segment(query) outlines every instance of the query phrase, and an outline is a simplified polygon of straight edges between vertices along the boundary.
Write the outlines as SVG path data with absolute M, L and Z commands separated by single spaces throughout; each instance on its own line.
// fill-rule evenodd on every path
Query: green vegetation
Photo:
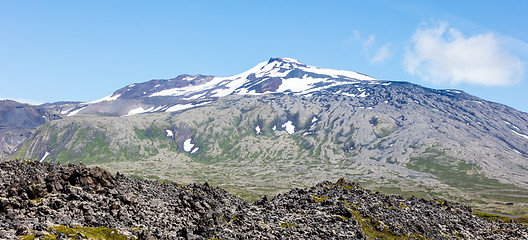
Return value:
M 524 189 L 511 184 L 506 184 L 502 183 L 497 180 L 488 178 L 483 174 L 478 172 L 478 167 L 467 163 L 463 160 L 451 158 L 442 151 L 433 148 L 429 148 L 419 157 L 411 158 L 406 167 L 410 169 L 435 175 L 442 182 L 456 189 L 460 189 L 467 194 L 472 194 L 475 202 L 477 199 L 483 203 L 496 201 L 505 203 L 508 202 L 528 202 L 528 192 Z M 438 197 L 429 193 L 424 196 L 428 198 Z M 459 201 L 462 199 L 452 199 Z M 416 193 L 420 197 L 424 197 Z
M 136 137 L 140 140 L 145 140 L 148 138 L 145 135 L 145 131 L 143 130 L 137 129 L 139 128 L 134 127 L 134 131 L 136 135 Z
M 377 133 L 375 131 L 374 134 L 379 138 L 383 138 L 388 136 L 395 132 L 398 128 L 396 127 L 394 127 L 390 129 L 382 128 L 381 127 Z
M 137 239 L 135 238 L 131 238 L 125 235 L 119 234 L 118 230 L 114 229 L 99 227 L 82 227 L 78 226 L 70 227 L 59 225 L 60 226 L 55 226 L 48 229 L 49 233 L 37 238 L 35 234 L 26 235 L 21 237 L 20 239 L 27 240 L 39 239 L 48 240 L 53 240 L 58 239 L 59 235 L 64 234 L 67 238 L 72 239 L 76 238 L 83 239 L 95 239 L 116 240 L 120 240 Z
M 319 203 L 329 198 L 328 196 L 319 197 L 314 195 L 309 195 L 313 197 L 316 203 Z
M 239 218 L 236 216 L 232 216 L 231 218 L 221 217 L 221 218 L 224 222 L 228 223 L 237 219 Z
M 49 145 L 53 151 L 51 155 L 56 157 L 57 161 L 64 164 L 69 163 L 101 164 L 113 161 L 132 161 L 146 158 L 157 155 L 160 149 L 167 148 L 172 151 L 177 151 L 172 140 L 166 138 L 165 133 L 165 127 L 152 125 L 146 129 L 142 130 L 137 128 L 133 128 L 137 138 L 141 141 L 149 141 L 149 144 L 145 146 L 139 144 L 135 145 L 119 146 L 115 149 L 111 146 L 112 138 L 108 136 L 104 128 L 98 125 L 97 128 L 88 126 L 82 128 L 79 124 L 75 124 L 67 128 L 57 129 L 47 129 L 51 132 L 56 132 L 50 136 Z M 70 144 L 66 143 L 73 142 Z
M 371 149 L 380 149 L 380 145 L 388 140 L 386 139 L 381 139 L 377 144 L 370 148 Z
M 486 212 L 477 211 L 473 211 L 473 212 L 476 216 L 494 221 L 501 220 L 508 223 L 515 222 L 523 224 L 528 226 L 528 215 L 526 215 L 518 217 L 512 217 L 504 215 L 495 214 Z
M 523 224 L 528 226 L 528 215 L 526 215 L 516 218 L 516 221 Z
M 512 222 L 512 218 L 506 216 L 493 214 L 484 212 L 477 211 L 473 211 L 473 212 L 476 216 L 494 221 L 501 220 L 505 222 Z
M 352 214 L 352 218 L 356 220 L 361 226 L 363 232 L 368 238 L 375 239 L 401 240 L 406 239 L 428 239 L 417 233 L 413 233 L 412 235 L 404 234 L 406 235 L 397 235 L 387 226 L 383 223 L 376 219 L 364 217 L 356 210 L 346 209 Z M 349 219 L 349 218 L 340 217 L 345 221 Z
M 294 223 L 284 222 L 279 225 L 283 228 L 294 227 L 297 225 Z
M 86 144 L 84 148 L 81 153 L 77 156 L 77 160 L 84 163 L 89 164 L 94 164 L 100 161 L 99 155 L 105 154 L 110 155 L 111 153 L 109 149 L 109 145 L 107 142 L 106 134 L 103 132 L 93 132 L 89 136 L 88 129 L 82 129 L 78 135 L 83 138 L 87 138 Z M 67 161 L 67 159 L 60 159 L 63 161 Z
M 136 135 L 137 138 L 142 141 L 146 140 L 155 141 L 163 141 L 167 140 L 166 135 L 166 131 L 164 130 L 168 129 L 164 126 L 161 126 L 151 125 L 146 129 L 139 129 L 135 127 L 134 126 L 134 131 Z

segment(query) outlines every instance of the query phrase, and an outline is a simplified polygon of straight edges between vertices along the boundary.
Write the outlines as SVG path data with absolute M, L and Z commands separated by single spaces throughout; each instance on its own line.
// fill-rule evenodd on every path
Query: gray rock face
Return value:
M 209 238 L 232 239 L 368 239 L 388 237 L 445 239 L 461 237 L 467 239 L 528 239 L 528 230 L 526 226 L 482 219 L 473 215 L 469 207 L 452 202 L 434 201 L 375 193 L 342 179 L 335 183 L 323 182 L 311 188 L 295 189 L 270 199 L 265 197 L 251 204 L 233 196 L 222 189 L 210 187 L 207 183 L 183 186 L 173 183 L 165 183 L 131 179 L 120 174 L 114 176 L 99 168 L 87 168 L 82 165 L 70 165 L 66 166 L 46 163 L 13 161 L 0 163 L 0 238 L 11 239 L 24 235 L 49 236 L 56 225 L 69 226 L 116 228 L 121 234 L 142 239 L 196 239 Z
M 21 144 L 28 136 L 32 130 L 41 125 L 52 120 L 60 119 L 60 116 L 43 107 L 33 106 L 28 104 L 24 104 L 9 100 L 0 100 L 0 160 L 4 159 L 7 156 L 16 151 L 17 146 Z

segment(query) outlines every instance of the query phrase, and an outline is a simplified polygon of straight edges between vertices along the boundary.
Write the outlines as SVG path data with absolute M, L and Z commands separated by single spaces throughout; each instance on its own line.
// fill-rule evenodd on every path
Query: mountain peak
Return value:
M 301 62 L 295 59 L 291 58 L 281 57 L 277 57 L 279 58 L 270 58 L 270 61 L 269 59 L 268 64 L 273 62 L 277 62 L 290 63 L 302 64 Z
M 172 111 L 195 106 L 196 102 L 209 102 L 219 97 L 230 95 L 248 95 L 273 93 L 300 94 L 308 94 L 341 85 L 346 85 L 365 81 L 371 83 L 377 80 L 366 75 L 351 71 L 330 69 L 307 65 L 293 58 L 277 57 L 258 64 L 254 67 L 242 73 L 232 76 L 218 77 L 199 75 L 181 75 L 175 78 L 167 80 L 153 80 L 142 83 L 133 84 L 123 88 L 104 98 L 88 103 L 88 105 L 99 104 L 108 105 L 117 100 L 139 100 L 139 102 L 131 101 L 127 102 L 130 106 L 123 107 L 124 102 L 118 103 L 118 115 L 132 115 L 140 113 L 162 111 Z M 85 109 L 81 107 L 74 109 L 70 109 L 71 115 L 76 114 L 76 110 L 85 112 L 98 111 L 103 107 L 92 106 Z
M 288 73 L 292 71 L 296 71 L 298 76 L 301 71 L 303 74 L 297 77 L 304 78 L 301 76 L 325 79 L 335 79 L 362 80 L 370 81 L 375 79 L 369 76 L 357 72 L 346 70 L 337 70 L 307 65 L 293 58 L 281 57 L 270 58 L 268 62 L 263 62 L 243 74 L 246 75 L 250 75 L 247 73 L 253 73 L 258 76 L 265 77 L 291 77 L 291 74 L 279 74 L 282 73 Z

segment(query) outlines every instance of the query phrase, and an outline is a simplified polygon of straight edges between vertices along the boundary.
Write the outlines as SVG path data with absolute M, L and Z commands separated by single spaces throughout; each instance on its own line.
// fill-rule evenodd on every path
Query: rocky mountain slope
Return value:
M 106 98 L 74 108 L 75 104 L 53 105 L 58 109 L 67 105 L 73 108 L 60 110 L 71 117 L 43 125 L 30 136 L 9 159 L 30 159 L 66 163 L 72 162 L 103 166 L 107 169 L 154 179 L 167 179 L 186 183 L 206 181 L 224 188 L 240 196 L 251 198 L 265 194 L 275 194 L 291 188 L 311 186 L 323 180 L 343 176 L 360 181 L 366 186 L 388 193 L 404 193 L 462 201 L 477 207 L 516 214 L 528 212 L 528 114 L 454 90 L 435 90 L 404 82 L 380 81 L 359 73 L 312 67 L 291 59 L 277 58 L 260 64 L 244 73 L 230 77 L 191 76 L 183 75 L 171 80 L 155 80 L 122 88 Z
M 15 151 L 18 146 L 29 136 L 30 131 L 43 124 L 52 120 L 61 119 L 60 115 L 55 113 L 44 107 L 33 106 L 28 104 L 19 103 L 15 101 L 7 100 L 0 100 L 0 160 L 3 159 Z
M 0 162 L 0 238 L 9 239 L 20 237 L 27 239 L 53 237 L 77 239 L 91 238 L 102 239 L 324 239 L 450 239 L 458 238 L 469 239 L 528 239 L 528 228 L 523 225 L 483 219 L 474 215 L 469 207 L 452 202 L 436 201 L 382 194 L 365 189 L 356 184 L 340 180 L 336 182 L 322 182 L 311 188 L 294 189 L 269 199 L 265 197 L 251 204 L 231 195 L 223 189 L 210 187 L 207 183 L 186 185 L 131 179 L 119 174 L 114 176 L 99 168 L 87 168 L 81 165 L 60 165 L 27 161 Z

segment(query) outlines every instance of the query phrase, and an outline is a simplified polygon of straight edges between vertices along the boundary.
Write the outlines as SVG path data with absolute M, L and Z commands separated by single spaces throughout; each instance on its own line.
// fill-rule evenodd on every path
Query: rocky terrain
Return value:
M 264 197 L 253 203 L 249 203 L 228 193 L 223 189 L 211 187 L 207 183 L 201 184 L 179 185 L 175 183 L 132 179 L 120 174 L 114 175 L 100 168 L 88 168 L 83 165 L 62 165 L 29 161 L 11 161 L 0 163 L 0 238 L 5 239 L 21 238 L 26 239 L 44 238 L 71 239 L 285 239 L 456 239 L 528 239 L 528 228 L 524 225 L 484 219 L 474 215 L 470 207 L 456 203 L 382 194 L 368 190 L 342 179 L 336 182 L 322 182 L 311 188 L 295 189 L 271 198 Z

